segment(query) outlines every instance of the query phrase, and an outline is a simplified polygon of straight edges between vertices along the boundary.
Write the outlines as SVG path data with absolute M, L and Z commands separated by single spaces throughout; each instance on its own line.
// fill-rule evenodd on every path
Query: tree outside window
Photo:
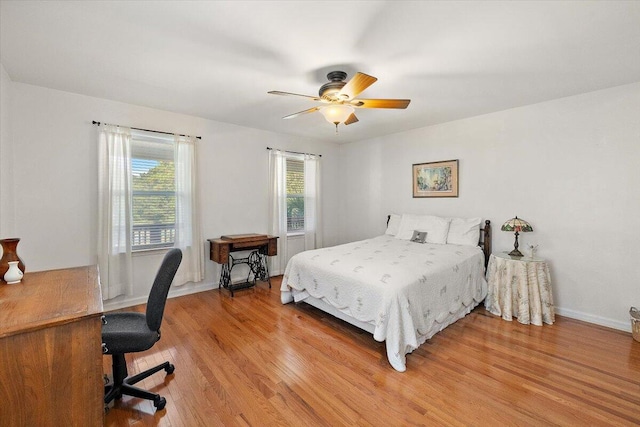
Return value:
M 132 148 L 133 154 L 131 163 L 132 169 L 132 250 L 140 250 L 167 247 L 172 247 L 175 241 L 176 213 L 175 174 L 173 155 L 173 148 L 171 144 L 152 144 L 133 140 Z M 136 151 L 140 152 L 136 156 Z
M 291 159 L 287 159 L 286 164 L 287 176 L 286 180 L 287 198 L 287 232 L 291 233 L 304 232 L 304 162 L 301 160 Z

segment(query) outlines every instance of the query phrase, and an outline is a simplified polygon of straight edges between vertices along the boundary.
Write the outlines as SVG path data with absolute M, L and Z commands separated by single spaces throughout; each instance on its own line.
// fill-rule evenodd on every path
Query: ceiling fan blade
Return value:
M 286 92 L 278 91 L 269 91 L 268 94 L 280 95 L 287 96 L 295 96 L 302 97 L 316 101 L 321 101 L 321 98 L 313 96 L 298 94 Z
M 355 107 L 362 108 L 377 108 L 400 109 L 406 109 L 411 101 L 410 99 L 355 99 L 350 104 Z
M 320 110 L 320 107 L 315 107 L 302 111 L 283 117 L 283 119 L 288 119 L 296 117 L 301 115 L 311 113 Z
M 363 73 L 358 72 L 355 76 L 350 79 L 340 91 L 337 98 L 346 99 L 353 99 L 359 94 L 366 89 L 371 85 L 377 81 L 377 78 L 368 75 Z
M 352 113 L 343 124 L 348 125 L 359 121 L 357 117 L 356 118 L 355 113 Z

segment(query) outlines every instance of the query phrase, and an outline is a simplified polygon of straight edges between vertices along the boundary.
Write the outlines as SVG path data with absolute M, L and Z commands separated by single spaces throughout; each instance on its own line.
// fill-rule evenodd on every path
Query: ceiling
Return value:
M 270 131 L 342 143 L 359 140 L 620 85 L 640 81 L 640 1 L 567 2 L 527 1 L 482 2 L 346 1 L 267 1 L 253 2 L 231 1 L 0 1 L 0 59 L 12 81 L 31 84 L 206 118 Z M 409 98 L 413 101 L 406 110 L 358 110 L 359 123 L 340 127 L 339 134 L 318 112 L 283 121 L 282 117 L 317 105 L 309 99 L 268 95 L 271 89 L 315 96 L 331 70 L 345 70 L 351 77 L 356 70 L 378 77 L 378 81 L 359 96 L 367 98 Z

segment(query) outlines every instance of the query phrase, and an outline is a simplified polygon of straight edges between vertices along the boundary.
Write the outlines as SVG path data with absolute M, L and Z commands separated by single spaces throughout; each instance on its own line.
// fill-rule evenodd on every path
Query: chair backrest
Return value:
M 171 249 L 165 256 L 158 271 L 148 298 L 146 310 L 146 319 L 148 327 L 152 330 L 159 331 L 161 324 L 164 310 L 169 289 L 182 259 L 182 251 L 179 249 Z

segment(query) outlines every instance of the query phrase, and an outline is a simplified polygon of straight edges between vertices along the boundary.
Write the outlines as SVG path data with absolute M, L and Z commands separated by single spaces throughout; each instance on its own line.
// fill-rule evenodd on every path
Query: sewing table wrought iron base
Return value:
M 210 259 L 215 262 L 221 264 L 222 268 L 220 277 L 219 286 L 228 289 L 233 297 L 236 290 L 249 288 L 255 286 L 257 280 L 268 282 L 270 289 L 271 284 L 267 260 L 267 256 L 273 256 L 277 255 L 277 237 L 263 234 L 241 234 L 222 236 L 217 239 L 209 239 L 210 245 Z M 231 272 L 234 266 L 240 264 L 247 264 L 249 269 L 246 282 L 236 283 L 232 283 L 231 278 Z M 251 251 L 247 257 L 241 258 L 235 258 L 230 254 L 240 251 Z

